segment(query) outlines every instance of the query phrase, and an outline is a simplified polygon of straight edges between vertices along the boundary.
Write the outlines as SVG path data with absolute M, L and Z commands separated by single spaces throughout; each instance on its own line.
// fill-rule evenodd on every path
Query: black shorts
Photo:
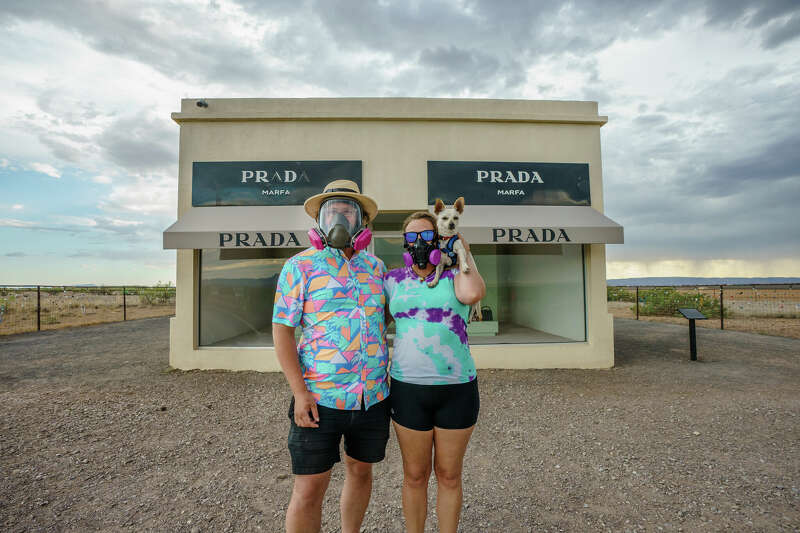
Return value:
M 407 383 L 392 378 L 389 398 L 393 420 L 401 426 L 414 430 L 427 431 L 437 427 L 444 429 L 467 429 L 477 422 L 480 404 L 477 379 L 466 383 L 446 385 L 423 385 Z
M 386 444 L 389 438 L 389 403 L 388 399 L 373 405 L 367 410 L 339 410 L 318 405 L 319 420 L 317 428 L 297 426 L 294 420 L 294 399 L 291 400 L 288 416 L 291 422 L 288 438 L 288 444 L 292 465 L 292 473 L 298 475 L 318 474 L 330 470 L 335 463 L 340 461 L 339 444 L 343 436 L 346 455 L 363 462 L 374 463 L 384 460 Z

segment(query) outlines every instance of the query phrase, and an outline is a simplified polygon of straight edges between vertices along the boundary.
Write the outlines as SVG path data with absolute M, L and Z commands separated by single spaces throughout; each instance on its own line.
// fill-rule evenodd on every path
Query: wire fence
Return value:
M 175 286 L 91 287 L 69 286 L 35 286 L 1 285 L 0 290 L 0 335 L 37 331 L 153 317 L 175 315 Z
M 677 286 L 665 287 L 643 286 L 608 286 L 608 309 L 614 317 L 685 324 L 686 320 L 679 315 L 677 308 L 696 308 L 709 319 L 696 322 L 696 326 L 800 338 L 800 285 L 721 285 L 717 286 Z M 175 315 L 175 286 L 133 286 L 103 287 L 2 285 L 0 289 L 0 335 L 4 335 L 143 318 Z
M 796 338 L 800 338 L 800 285 L 748 285 L 686 286 L 656 287 L 652 286 L 608 286 L 608 307 L 611 314 L 616 317 L 685 324 L 686 320 L 676 311 L 680 308 L 696 308 L 709 319 L 697 321 L 697 326 L 701 327 L 750 332 Z

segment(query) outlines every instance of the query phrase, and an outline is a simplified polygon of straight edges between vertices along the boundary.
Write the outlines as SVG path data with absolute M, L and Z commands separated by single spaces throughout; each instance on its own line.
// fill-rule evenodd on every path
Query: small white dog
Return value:
M 457 236 L 457 230 L 460 216 L 464 209 L 464 197 L 459 197 L 451 208 L 446 208 L 441 199 L 436 199 L 434 207 L 434 213 L 437 219 L 437 230 L 440 240 L 441 260 L 436 267 L 434 279 L 428 283 L 428 287 L 433 287 L 437 284 L 444 269 L 457 263 L 461 272 L 470 273 L 470 268 L 467 261 L 467 254 L 463 244 Z
M 458 197 L 451 208 L 446 208 L 441 199 L 436 199 L 434 207 L 434 213 L 437 219 L 437 231 L 440 241 L 441 260 L 436 267 L 434 279 L 428 283 L 428 287 L 434 287 L 438 282 L 444 269 L 457 263 L 461 272 L 468 273 L 472 270 L 467 261 L 467 251 L 458 236 L 458 227 L 460 216 L 464 210 L 465 201 L 463 197 Z M 470 313 L 469 320 L 482 320 L 481 304 L 479 300 L 473 305 Z

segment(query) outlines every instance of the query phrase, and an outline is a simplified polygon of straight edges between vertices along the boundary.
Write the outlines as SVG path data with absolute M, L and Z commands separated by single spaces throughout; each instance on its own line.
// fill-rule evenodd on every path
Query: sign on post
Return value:
M 697 361 L 696 337 L 695 319 L 706 319 L 708 318 L 696 309 L 692 308 L 679 308 L 678 310 L 683 316 L 689 320 L 690 336 L 690 361 Z

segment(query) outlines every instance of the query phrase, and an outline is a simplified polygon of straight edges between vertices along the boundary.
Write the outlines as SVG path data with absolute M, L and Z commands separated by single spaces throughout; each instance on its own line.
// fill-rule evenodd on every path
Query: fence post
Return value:
M 720 285 L 720 329 L 724 331 L 724 290 L 723 285 Z
M 41 313 L 40 292 L 40 286 L 37 285 L 37 331 L 41 331 Z
M 126 321 L 126 288 L 127 287 L 123 286 L 123 321 Z
M 636 320 L 639 320 L 639 286 L 636 286 L 636 297 L 635 295 L 636 301 Z

